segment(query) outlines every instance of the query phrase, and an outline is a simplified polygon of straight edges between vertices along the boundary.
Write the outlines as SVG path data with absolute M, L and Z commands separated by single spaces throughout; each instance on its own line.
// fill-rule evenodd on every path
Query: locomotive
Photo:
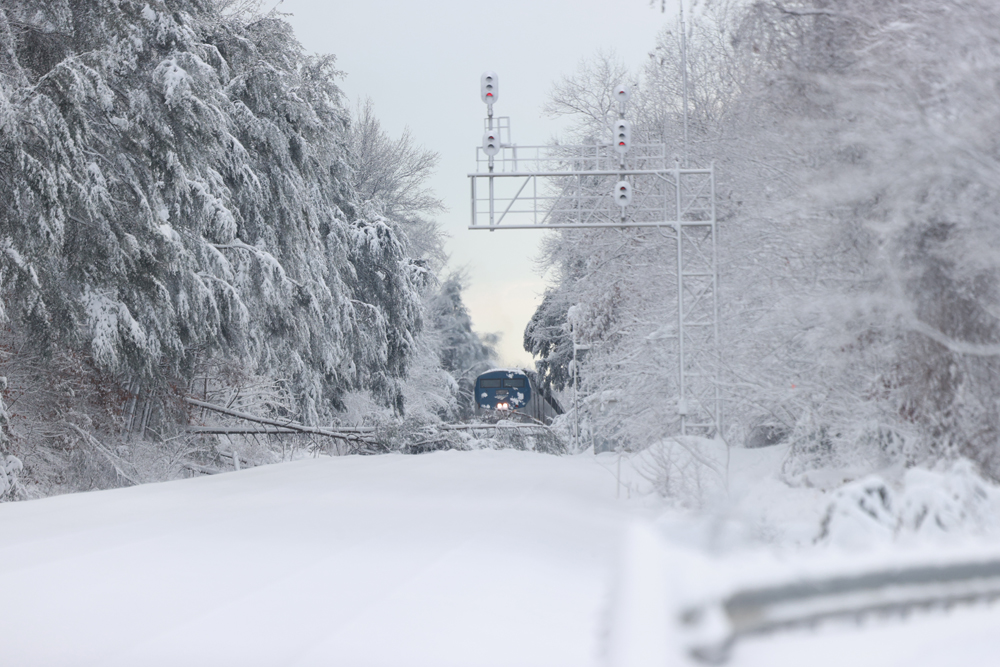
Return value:
M 498 416 L 518 418 L 543 424 L 550 424 L 555 417 L 563 412 L 555 398 L 546 398 L 538 388 L 532 373 L 521 369 L 493 369 L 478 376 L 475 385 L 475 414 L 481 416 Z

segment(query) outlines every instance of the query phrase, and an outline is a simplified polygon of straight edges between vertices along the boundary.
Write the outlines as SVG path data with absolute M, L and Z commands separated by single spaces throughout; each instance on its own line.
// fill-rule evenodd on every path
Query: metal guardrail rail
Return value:
M 690 645 L 690 656 L 708 665 L 726 663 L 734 644 L 744 637 L 811 625 L 837 618 L 859 618 L 872 614 L 906 613 L 912 610 L 991 601 L 1000 598 L 1000 559 L 945 565 L 929 565 L 815 579 L 739 591 L 716 603 L 687 609 L 680 616 L 681 625 L 696 634 L 700 626 L 711 624 L 710 617 L 721 615 L 728 632 L 723 637 L 705 638 Z

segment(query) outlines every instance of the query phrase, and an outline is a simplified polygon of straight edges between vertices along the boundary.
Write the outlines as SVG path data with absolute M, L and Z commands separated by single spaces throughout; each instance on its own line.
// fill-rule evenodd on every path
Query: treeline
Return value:
M 344 104 L 333 56 L 307 56 L 280 14 L 258 15 L 253 4 L 221 0 L 3 0 L 0 5 L 0 213 L 1 374 L 7 377 L 3 450 L 23 461 L 22 492 L 114 485 L 126 478 L 160 479 L 176 473 L 179 456 L 212 458 L 217 442 L 180 437 L 193 416 L 182 399 L 187 395 L 309 424 L 358 421 L 373 414 L 389 419 L 450 417 L 464 408 L 460 382 L 492 353 L 472 331 L 457 277 L 445 278 L 442 236 L 431 218 L 441 204 L 422 186 L 437 157 L 415 146 L 411 137 L 386 137 L 369 104 L 353 112 Z M 419 368 L 422 391 L 407 386 L 412 368 Z
M 716 368 L 726 400 L 726 436 L 732 444 L 760 445 L 782 439 L 793 444 L 789 475 L 815 465 L 871 468 L 970 456 L 994 476 L 1000 475 L 1000 225 L 996 88 L 1000 75 L 1000 6 L 986 0 L 861 2 L 857 0 L 808 0 L 792 3 L 767 1 L 748 4 L 718 1 L 705 4 L 689 24 L 689 156 L 693 165 L 716 164 L 719 186 L 722 345 Z M 542 373 L 556 390 L 572 382 L 567 318 L 574 312 L 582 341 L 592 346 L 580 365 L 586 419 L 602 437 L 638 448 L 674 431 L 677 419 L 674 273 L 674 238 L 656 232 L 570 231 L 552 235 L 543 257 L 557 279 L 525 333 L 525 348 L 543 354 Z M 554 88 L 549 111 L 576 119 L 576 142 L 604 141 L 617 108 L 606 92 L 625 80 L 637 89 L 629 110 L 635 141 L 666 142 L 683 158 L 679 31 L 665 28 L 642 71 L 629 72 L 609 56 L 594 59 Z

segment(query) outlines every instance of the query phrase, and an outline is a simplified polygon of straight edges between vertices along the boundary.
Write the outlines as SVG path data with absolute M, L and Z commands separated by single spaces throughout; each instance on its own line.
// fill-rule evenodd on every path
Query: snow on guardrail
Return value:
M 995 547 L 933 548 L 858 555 L 833 550 L 822 557 L 788 561 L 759 553 L 723 558 L 706 557 L 703 553 L 669 547 L 651 525 L 635 524 L 627 536 L 608 618 L 605 652 L 608 667 L 643 667 L 667 664 L 725 664 L 733 648 L 743 638 L 815 625 L 831 619 L 861 619 L 870 615 L 901 615 L 920 609 L 947 609 L 959 604 L 986 603 L 1000 598 L 1000 556 Z
M 977 562 L 963 562 L 883 570 L 854 575 L 825 577 L 765 587 L 740 590 L 713 604 L 685 609 L 680 614 L 679 621 L 697 637 L 699 626 L 706 625 L 708 631 L 689 645 L 689 654 L 701 663 L 718 664 L 725 662 L 734 643 L 746 636 L 811 625 L 834 618 L 856 618 L 870 614 L 905 613 L 913 609 L 951 606 L 955 604 L 988 601 L 1000 598 L 1000 559 Z M 724 620 L 725 634 L 718 636 L 719 616 Z

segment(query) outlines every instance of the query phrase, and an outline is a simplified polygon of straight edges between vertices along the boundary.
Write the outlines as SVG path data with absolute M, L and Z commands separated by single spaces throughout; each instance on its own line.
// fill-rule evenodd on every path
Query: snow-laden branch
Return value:
M 122 470 L 123 461 L 101 443 L 93 436 L 74 424 L 67 422 L 63 422 L 69 427 L 78 433 L 89 446 L 105 457 L 119 475 L 124 479 L 134 485 L 140 485 L 139 481 Z
M 789 8 L 780 3 L 775 3 L 775 7 L 783 13 L 796 16 L 827 16 L 859 22 L 864 24 L 874 29 L 878 29 L 878 24 L 858 15 L 826 9 L 806 8 Z
M 270 253 L 254 246 L 249 245 L 237 239 L 228 244 L 210 244 L 217 250 L 239 250 L 244 251 L 252 255 L 263 265 L 267 267 L 277 274 L 281 280 L 287 281 L 299 288 L 303 288 L 304 284 L 297 281 L 288 276 L 284 268 L 278 260 Z
M 995 357 L 1000 356 L 1000 345 L 994 344 L 978 344 L 957 340 L 949 336 L 914 317 L 905 319 L 905 326 L 912 331 L 925 336 L 945 347 L 952 352 L 963 355 L 983 357 Z
M 369 442 L 375 430 L 373 427 L 311 427 L 289 420 L 278 420 L 261 417 L 187 397 L 182 400 L 191 405 L 249 421 L 281 428 L 288 429 L 294 432 L 320 435 L 357 442 Z

